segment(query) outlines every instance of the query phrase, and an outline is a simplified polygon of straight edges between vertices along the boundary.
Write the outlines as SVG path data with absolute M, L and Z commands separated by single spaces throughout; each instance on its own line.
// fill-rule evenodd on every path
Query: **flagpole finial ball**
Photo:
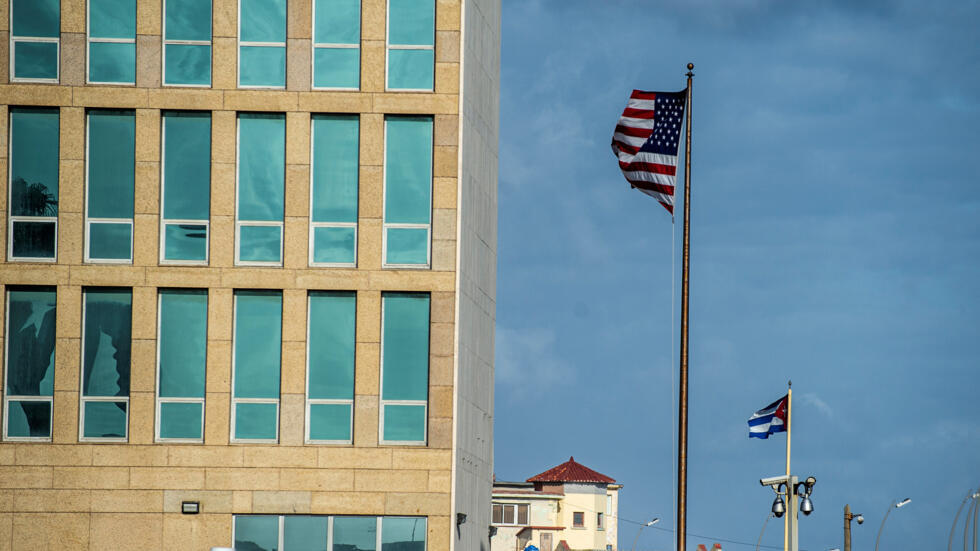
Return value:
M 688 70 L 693 70 L 694 66 L 694 64 L 692 63 L 688 63 L 687 66 Z

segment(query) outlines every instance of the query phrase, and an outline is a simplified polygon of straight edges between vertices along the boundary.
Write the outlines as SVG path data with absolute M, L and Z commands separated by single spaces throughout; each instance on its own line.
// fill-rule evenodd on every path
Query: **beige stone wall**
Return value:
M 236 90 L 237 0 L 213 0 L 213 88 L 160 88 L 162 0 L 138 0 L 137 86 L 85 86 L 85 0 L 62 0 L 61 84 L 8 84 L 8 0 L 0 0 L 0 242 L 6 248 L 8 106 L 59 106 L 61 117 L 58 247 L 57 264 L 10 263 L 0 258 L 0 292 L 10 285 L 57 285 L 57 340 L 52 443 L 0 443 L 0 549 L 201 549 L 230 544 L 233 513 L 428 515 L 429 551 L 449 550 L 450 542 L 456 248 L 460 0 L 437 0 L 435 93 L 384 92 L 385 0 L 362 0 L 361 92 L 310 92 L 310 0 L 288 0 L 287 90 Z M 160 109 L 212 110 L 211 220 L 209 267 L 159 267 Z M 154 411 L 157 290 L 162 287 L 209 288 L 207 380 L 204 443 L 199 445 L 154 444 Z M 78 443 L 82 288 L 88 286 L 124 286 L 133 288 L 133 337 L 129 441 L 125 444 Z M 83 264 L 85 152 L 85 109 L 96 107 L 136 109 L 136 180 L 133 265 Z M 434 115 L 433 249 L 431 270 L 386 270 L 381 268 L 383 129 L 385 114 Z M 277 268 L 234 267 L 235 123 L 237 111 L 285 112 L 287 141 L 283 267 Z M 283 321 L 280 444 L 229 444 L 233 289 L 278 289 L 283 291 Z M 378 446 L 381 293 L 387 290 L 432 292 L 428 445 L 422 448 Z M 357 291 L 357 328 L 353 446 L 303 445 L 307 291 L 312 289 Z M 310 113 L 360 113 L 360 177 L 357 269 L 308 268 Z M 200 500 L 203 513 L 195 516 L 179 514 L 181 500 Z

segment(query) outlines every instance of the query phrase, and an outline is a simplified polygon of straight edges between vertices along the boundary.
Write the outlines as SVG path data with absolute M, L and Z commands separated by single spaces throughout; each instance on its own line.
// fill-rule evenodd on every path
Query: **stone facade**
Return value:
M 466 528 L 485 539 L 490 502 L 469 498 L 475 492 L 489 498 L 492 457 L 492 358 L 496 229 L 496 168 L 497 88 L 482 91 L 493 103 L 480 118 L 493 131 L 476 148 L 493 156 L 493 173 L 475 174 L 461 163 L 461 135 L 468 132 L 461 115 L 461 33 L 487 33 L 475 42 L 493 51 L 491 83 L 496 88 L 499 74 L 499 2 L 482 2 L 496 19 L 493 29 L 462 30 L 463 0 L 436 0 L 435 89 L 430 93 L 385 92 L 386 0 L 361 0 L 361 82 L 359 92 L 310 91 L 311 0 L 288 0 L 286 90 L 237 90 L 237 0 L 213 0 L 212 87 L 204 88 L 161 87 L 161 0 L 138 0 L 136 86 L 85 85 L 85 0 L 61 0 L 60 82 L 56 84 L 9 84 L 9 4 L 0 0 L 0 210 L 0 242 L 7 244 L 8 107 L 60 107 L 58 250 L 56 263 L 0 262 L 0 293 L 12 285 L 43 285 L 57 288 L 57 318 L 51 442 L 0 443 L 0 549 L 201 549 L 231 545 L 234 513 L 402 515 L 427 516 L 428 551 L 474 548 L 456 542 L 456 512 L 483 520 Z M 212 114 L 210 245 L 208 266 L 160 266 L 161 109 L 211 110 Z M 154 442 L 158 290 L 166 287 L 209 289 L 204 444 L 170 444 Z M 132 288 L 132 354 L 128 442 L 79 443 L 79 400 L 83 287 L 111 286 Z M 132 265 L 84 264 L 85 109 L 106 107 L 136 110 L 136 166 Z M 237 289 L 281 289 L 283 302 L 280 428 L 278 444 L 230 444 L 233 291 Z M 382 269 L 382 209 L 384 117 L 395 113 L 434 116 L 431 269 Z M 356 350 L 353 445 L 304 445 L 307 292 L 311 290 L 356 291 Z M 286 177 L 282 267 L 235 266 L 236 113 L 246 111 L 286 113 Z M 381 292 L 413 291 L 431 293 L 427 444 L 419 447 L 379 445 Z M 357 268 L 309 268 L 310 120 L 314 113 L 360 114 Z M 468 273 L 467 294 L 482 288 L 479 322 L 460 329 L 460 254 L 476 259 L 479 273 Z M 482 342 L 478 362 L 467 368 L 468 403 L 456 404 L 462 342 Z M 487 454 L 460 484 L 457 444 Z M 476 216 L 492 218 L 465 244 L 484 243 L 479 249 L 460 251 L 460 227 Z M 476 193 L 489 198 L 459 212 L 460 198 Z M 181 501 L 199 501 L 201 514 L 181 514 Z M 480 421 L 457 427 L 461 415 L 471 418 L 478 405 Z M 461 174 L 468 174 L 470 190 L 461 190 Z

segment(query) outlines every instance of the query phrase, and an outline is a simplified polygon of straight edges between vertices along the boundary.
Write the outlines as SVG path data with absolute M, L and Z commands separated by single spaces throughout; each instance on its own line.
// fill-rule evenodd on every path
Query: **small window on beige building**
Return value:
M 578 528 L 584 528 L 584 512 L 573 512 L 573 527 Z
M 528 504 L 517 505 L 517 524 L 522 525 L 528 525 Z
M 597 530 L 604 530 L 604 517 L 603 513 L 599 512 L 598 514 L 597 512 L 597 519 L 596 524 Z
M 528 504 L 493 504 L 492 511 L 492 523 L 506 525 L 527 525 L 529 515 Z

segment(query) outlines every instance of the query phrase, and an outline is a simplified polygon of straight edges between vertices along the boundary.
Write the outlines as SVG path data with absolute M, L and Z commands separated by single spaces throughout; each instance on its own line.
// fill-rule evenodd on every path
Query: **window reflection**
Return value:
M 132 296 L 130 290 L 97 288 L 84 290 L 82 397 L 82 436 L 93 438 L 127 438 L 129 392 L 130 388 Z M 108 398 L 125 398 L 121 400 Z
M 237 227 L 237 261 L 254 263 L 281 264 L 282 233 L 284 214 L 285 162 L 285 118 L 283 114 L 265 114 L 243 113 L 239 115 L 238 152 L 238 176 L 236 217 Z
M 432 173 L 432 140 L 433 122 L 431 117 L 417 117 L 393 116 L 386 118 L 386 133 L 384 179 L 384 264 L 388 266 L 407 267 L 412 266 L 425 267 L 429 264 L 430 252 Z
M 37 259 L 54 260 L 56 253 L 56 233 L 59 199 L 59 109 L 10 108 L 10 137 L 11 141 L 9 203 L 12 259 Z
M 8 292 L 7 308 L 6 369 L 7 437 L 22 438 L 50 438 L 55 355 L 56 294 L 54 288 L 11 288 Z M 28 397 L 46 397 L 46 400 L 22 399 Z

